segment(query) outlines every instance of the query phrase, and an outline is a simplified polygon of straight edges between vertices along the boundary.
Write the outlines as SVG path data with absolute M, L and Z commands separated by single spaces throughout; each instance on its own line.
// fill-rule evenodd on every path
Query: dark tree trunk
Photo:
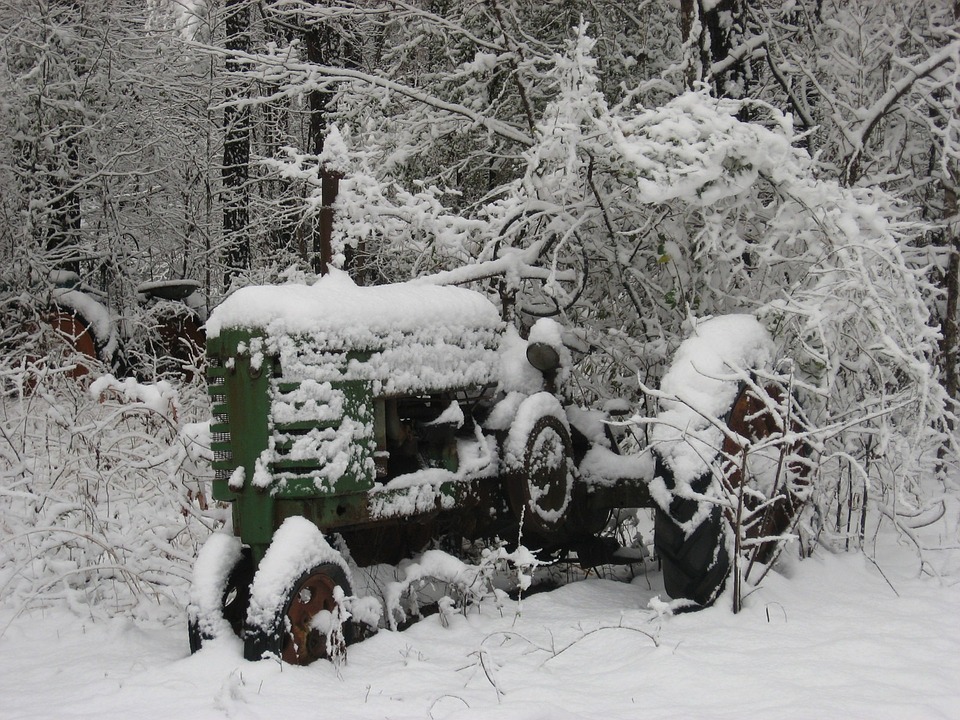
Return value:
M 943 179 L 944 195 L 943 215 L 945 224 L 944 233 L 944 243 L 949 250 L 948 268 L 944 282 L 946 294 L 946 304 L 942 325 L 942 352 L 945 389 L 950 399 L 955 402 L 960 400 L 960 370 L 957 365 L 960 360 L 960 303 L 960 232 L 958 232 L 958 200 L 957 189 L 960 182 L 960 171 L 954 159 L 947 163 L 948 171 Z M 954 0 L 953 11 L 955 20 L 960 21 L 960 0 Z M 952 108 L 954 115 L 960 114 L 957 108 Z M 949 429 L 954 430 L 952 421 Z
M 51 168 L 52 186 L 51 190 L 53 197 L 49 207 L 50 219 L 46 241 L 46 249 L 52 253 L 57 268 L 80 274 L 80 249 L 81 217 L 80 196 L 75 188 L 78 183 L 80 168 L 79 148 L 76 139 L 68 138 L 64 144 L 64 155 L 61 167 Z
M 315 273 L 326 274 L 332 257 L 332 201 L 331 196 L 332 184 L 328 173 L 322 169 L 321 174 L 322 188 L 319 228 L 314 229 L 312 243 L 311 263 Z M 310 119 L 309 132 L 309 151 L 318 155 L 322 152 L 327 130 L 329 108 L 333 98 L 333 91 L 316 89 L 309 94 Z M 304 36 L 308 60 L 312 63 L 327 65 L 335 58 L 333 43 L 335 36 L 326 22 L 315 22 L 305 27 Z
M 700 0 L 681 0 L 681 35 L 683 43 L 689 46 L 689 56 L 686 61 L 685 83 L 688 89 L 692 89 L 697 82 L 703 79 L 705 68 L 709 63 L 709 58 L 704 55 Z
M 688 60 L 686 82 L 692 88 L 697 81 L 710 81 L 718 97 L 740 98 L 749 96 L 748 90 L 758 69 L 749 57 L 738 59 L 715 76 L 709 76 L 712 64 L 725 60 L 749 35 L 747 16 L 747 0 L 720 0 L 705 10 L 703 0 L 681 0 L 681 32 L 684 43 L 688 43 L 696 56 Z
M 245 93 L 240 85 L 229 83 L 226 95 L 227 104 L 224 110 L 224 142 L 222 176 L 223 190 L 223 229 L 226 242 L 226 263 L 225 282 L 228 286 L 232 279 L 250 267 L 251 255 L 249 228 L 249 191 L 248 187 L 250 150 L 250 112 L 248 107 L 230 102 L 241 100 Z M 248 0 L 226 0 L 225 46 L 228 51 L 250 52 L 250 9 Z M 242 64 L 234 57 L 228 55 L 225 65 L 228 74 L 239 71 Z
M 273 181 L 273 193 L 270 199 L 277 203 L 281 210 L 275 225 L 269 229 L 268 244 L 270 253 L 296 248 L 301 258 L 307 259 L 306 249 L 300 247 L 302 232 L 300 221 L 301 203 L 295 181 L 288 178 L 275 177 Z M 290 136 L 291 105 L 289 98 L 281 97 L 263 104 L 264 150 L 266 156 L 281 160 L 284 156 L 283 147 L 296 144 Z M 268 5 L 263 8 L 267 37 L 282 47 L 289 45 L 298 34 L 282 17 L 278 18 L 272 6 Z M 267 95 L 278 94 L 281 88 L 279 84 L 264 82 L 264 89 Z
M 947 397 L 949 411 L 946 416 L 945 438 L 937 452 L 937 474 L 943 480 L 950 471 L 946 460 L 955 448 L 953 437 L 957 429 L 955 416 L 960 398 L 960 329 L 960 222 L 957 191 L 960 184 L 960 170 L 954 158 L 945 163 L 947 171 L 942 179 L 944 228 L 939 242 L 949 252 L 946 273 L 942 280 L 942 288 L 945 293 L 945 305 L 941 322 L 940 358 L 942 367 L 942 380 Z M 942 105 L 945 123 L 951 122 L 950 114 L 960 118 L 960 110 L 949 105 L 950 89 L 946 88 L 943 93 L 946 97 Z M 953 11 L 955 21 L 960 21 L 960 0 L 954 0 Z M 931 150 L 930 167 L 934 166 L 935 150 Z M 954 93 L 960 92 L 960 82 L 953 87 Z
M 960 239 L 957 232 L 957 217 L 958 208 L 956 187 L 946 186 L 944 193 L 945 240 L 949 251 L 948 267 L 945 279 L 946 305 L 942 326 L 942 342 L 945 388 L 951 400 L 957 401 L 960 394 L 960 375 L 958 375 L 958 341 L 960 341 L 960 328 L 958 328 L 958 301 L 960 297 Z M 956 178 L 951 178 L 947 181 L 952 182 Z
M 42 236 L 45 249 L 50 252 L 54 267 L 79 274 L 81 257 L 81 199 L 79 194 L 81 153 L 79 130 L 83 119 L 72 110 L 65 108 L 66 103 L 60 103 L 63 109 L 56 115 L 56 127 L 50 127 L 56 147 L 41 165 L 47 174 L 44 181 L 48 215 Z M 56 0 L 48 4 L 42 18 L 46 26 L 46 41 L 50 52 L 62 53 L 64 62 L 75 74 L 73 79 L 78 82 L 84 79 L 87 70 L 71 48 L 64 46 L 59 34 L 53 30 L 66 24 L 80 26 L 83 20 L 81 4 L 75 0 Z M 45 103 L 46 97 L 38 105 L 38 121 L 42 129 Z M 57 105 L 56 89 L 49 106 Z M 58 82 L 69 82 L 68 77 L 60 76 Z

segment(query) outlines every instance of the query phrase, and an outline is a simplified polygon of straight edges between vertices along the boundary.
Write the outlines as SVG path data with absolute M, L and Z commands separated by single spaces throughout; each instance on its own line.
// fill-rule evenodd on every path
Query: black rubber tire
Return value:
M 654 545 L 661 560 L 666 591 L 673 599 L 689 599 L 701 606 L 711 605 L 723 589 L 731 564 L 724 537 L 725 517 L 719 508 L 714 508 L 708 517 L 686 538 L 678 525 L 689 521 L 699 509 L 698 501 L 674 496 L 667 511 L 661 508 L 656 510 Z M 742 383 L 724 421 L 728 427 L 753 440 L 760 440 L 779 430 L 767 419 L 760 404 L 751 404 L 749 385 Z M 789 528 L 803 503 L 787 489 L 780 491 L 777 503 L 770 506 L 761 524 L 751 532 L 762 537 L 781 535 Z M 663 479 L 668 490 L 672 491 L 676 488 L 672 474 L 658 456 L 656 474 Z M 778 547 L 776 542 L 767 542 L 757 548 L 755 557 L 762 562 L 768 562 Z M 711 482 L 708 474 L 690 484 L 696 493 L 705 493 Z M 735 456 L 739 451 L 739 446 L 728 439 L 724 441 L 723 453 Z M 798 443 L 792 451 L 804 455 L 809 454 L 809 448 Z M 744 480 L 738 472 L 728 480 L 737 487 Z M 767 392 L 774 398 L 782 397 L 776 388 L 768 388 Z M 801 467 L 797 473 L 805 477 L 806 470 Z
M 692 519 L 700 509 L 700 503 L 696 500 L 673 495 L 668 512 L 660 507 L 656 508 L 654 535 L 654 546 L 661 563 L 665 589 L 671 599 L 692 601 L 695 605 L 689 610 L 710 606 L 723 590 L 730 571 L 730 559 L 724 542 L 723 517 L 720 507 L 715 507 L 687 538 L 679 525 Z M 676 485 L 672 473 L 657 455 L 655 475 L 662 478 L 668 490 L 673 491 Z M 709 474 L 691 482 L 691 490 L 703 494 L 711 484 Z
M 672 518 L 661 509 L 657 507 L 655 521 L 654 545 L 662 567 L 665 590 L 671 598 L 688 600 L 703 608 L 712 604 L 723 590 L 730 568 L 729 557 L 723 539 L 721 511 L 717 507 L 688 537 Z
M 328 578 L 330 586 L 339 586 L 348 597 L 352 592 L 343 567 L 335 563 L 323 563 L 307 570 L 285 591 L 286 599 L 280 611 L 273 619 L 268 628 L 247 627 L 245 634 L 244 651 L 244 658 L 252 661 L 259 660 L 269 654 L 293 664 L 306 665 L 326 655 L 314 645 L 315 638 L 311 638 L 304 650 L 294 660 L 289 647 L 288 616 L 298 599 L 299 590 L 312 578 L 321 577 Z M 345 646 L 353 642 L 353 624 L 347 620 L 342 627 Z
M 242 633 L 250 598 L 251 586 L 255 571 L 253 564 L 250 548 L 242 548 L 240 559 L 230 572 L 221 594 L 221 608 L 223 616 L 229 623 L 235 634 L 239 637 Z M 213 639 L 202 632 L 194 619 L 188 618 L 188 640 L 191 654 L 198 652 L 204 643 Z
M 523 531 L 551 543 L 561 541 L 566 538 L 569 515 L 572 509 L 570 496 L 573 486 L 569 461 L 573 457 L 572 441 L 569 431 L 559 419 L 551 415 L 544 415 L 535 421 L 525 441 L 525 448 L 522 466 L 508 473 L 505 478 L 505 488 L 510 508 L 517 519 L 523 518 Z M 561 455 L 564 461 L 562 466 L 549 467 L 542 473 L 537 472 L 539 458 L 535 455 L 541 435 L 552 433 L 561 446 Z M 556 520 L 547 519 L 536 509 L 539 505 L 531 493 L 531 482 L 540 490 L 542 484 L 552 488 L 546 496 L 546 512 L 563 512 Z

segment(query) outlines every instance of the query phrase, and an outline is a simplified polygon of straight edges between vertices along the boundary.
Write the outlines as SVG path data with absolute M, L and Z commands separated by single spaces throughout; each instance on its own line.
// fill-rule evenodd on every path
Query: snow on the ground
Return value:
M 812 559 L 791 563 L 786 575 L 770 575 L 736 616 L 723 606 L 692 614 L 660 617 L 647 603 L 664 592 L 655 568 L 629 582 L 591 578 L 515 601 L 506 600 L 501 613 L 491 604 L 446 619 L 434 615 L 401 632 L 384 631 L 349 649 L 347 663 L 338 668 L 324 660 L 307 667 L 243 661 L 239 640 L 231 637 L 214 642 L 190 657 L 184 621 L 134 624 L 129 618 L 94 621 L 63 609 L 25 611 L 14 619 L 6 609 L 0 619 L 0 718 L 278 718 L 291 717 L 372 718 L 539 718 L 557 720 L 568 718 L 842 718 L 849 719 L 960 718 L 960 588 L 916 578 L 916 567 L 893 561 L 909 557 L 897 548 L 887 549 L 878 569 L 860 553 L 836 554 L 819 548 Z

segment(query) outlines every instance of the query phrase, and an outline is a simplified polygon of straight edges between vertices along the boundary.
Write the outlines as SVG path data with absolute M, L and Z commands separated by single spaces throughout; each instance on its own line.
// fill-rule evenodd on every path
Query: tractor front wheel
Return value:
M 306 665 L 323 658 L 332 659 L 342 656 L 346 645 L 352 641 L 353 628 L 343 601 L 352 594 L 346 566 L 341 555 L 328 544 L 319 529 L 304 517 L 294 516 L 286 519 L 277 531 L 260 564 L 252 584 L 250 605 L 247 613 L 244 634 L 244 655 L 247 660 L 259 660 L 265 657 L 274 657 L 291 664 Z
M 544 392 L 529 398 L 522 403 L 506 440 L 507 472 L 505 479 L 505 489 L 510 508 L 518 520 L 522 518 L 523 529 L 549 541 L 563 539 L 569 519 L 574 470 L 572 465 L 573 451 L 571 436 L 562 408 L 554 397 Z
M 285 601 L 280 611 L 266 627 L 248 628 L 247 635 L 248 659 L 258 659 L 269 653 L 292 665 L 307 665 L 319 659 L 330 659 L 343 653 L 345 648 L 352 640 L 352 624 L 344 619 L 340 600 L 352 592 L 343 569 L 335 563 L 325 563 L 305 571 L 285 592 Z
M 215 534 L 210 538 L 198 557 L 194 572 L 194 579 L 191 589 L 191 600 L 188 610 L 188 635 L 190 652 L 195 653 L 208 641 L 230 632 L 239 637 L 242 633 L 250 597 L 250 588 L 255 570 L 250 549 L 242 547 L 238 538 L 222 534 Z

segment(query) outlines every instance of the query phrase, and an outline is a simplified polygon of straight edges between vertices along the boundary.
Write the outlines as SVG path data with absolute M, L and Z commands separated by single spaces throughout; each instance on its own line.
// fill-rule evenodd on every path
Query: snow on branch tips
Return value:
M 334 206 L 333 251 L 335 267 L 343 267 L 347 250 L 352 250 L 359 266 L 376 273 L 375 278 L 406 279 L 432 269 L 453 267 L 469 262 L 477 234 L 486 228 L 486 223 L 453 212 L 444 205 L 446 200 L 457 197 L 455 192 L 433 185 L 421 185 L 411 192 L 391 177 L 384 177 L 375 168 L 381 160 L 380 149 L 372 145 L 357 147 L 351 134 L 332 125 L 328 129 L 323 151 L 319 156 L 302 153 L 293 148 L 284 148 L 284 159 L 266 159 L 262 162 L 284 178 L 304 183 L 307 189 L 303 202 L 308 215 L 317 215 L 321 207 L 321 168 L 333 170 L 342 176 Z M 397 269 L 410 268 L 408 277 L 401 276 Z

